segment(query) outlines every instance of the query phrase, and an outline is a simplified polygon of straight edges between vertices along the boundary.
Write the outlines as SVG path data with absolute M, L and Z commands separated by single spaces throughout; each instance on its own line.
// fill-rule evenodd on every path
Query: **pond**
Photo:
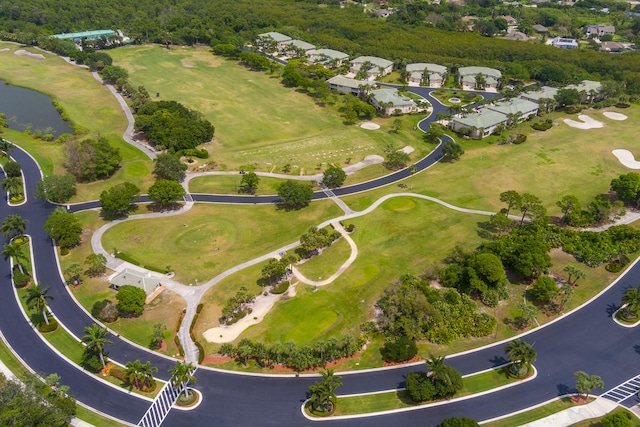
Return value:
M 34 133 L 38 132 L 42 134 L 52 134 L 54 138 L 64 133 L 73 133 L 73 129 L 71 129 L 58 112 L 48 96 L 34 90 L 24 88 L 10 85 L 0 79 L 0 113 L 6 114 L 9 129 L 20 131 L 29 130 Z

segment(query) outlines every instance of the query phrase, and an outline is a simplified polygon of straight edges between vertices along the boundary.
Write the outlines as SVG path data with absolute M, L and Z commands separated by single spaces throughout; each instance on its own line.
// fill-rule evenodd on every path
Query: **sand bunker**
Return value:
M 291 298 L 295 293 L 293 285 L 285 294 L 281 295 L 268 294 L 267 296 L 259 295 L 253 304 L 253 311 L 249 314 L 232 325 L 228 326 L 220 326 L 206 330 L 203 334 L 204 338 L 209 342 L 220 343 L 227 343 L 234 340 L 245 330 L 250 326 L 260 323 L 276 302 L 281 299 Z
M 370 165 L 383 163 L 385 159 L 381 156 L 377 155 L 368 155 L 361 161 L 350 165 L 344 168 L 343 169 L 347 175 L 351 174 Z
M 3 52 L 11 50 L 8 48 L 2 48 L 1 50 L 0 48 L 0 52 Z
M 627 119 L 629 118 L 625 115 L 620 113 L 612 112 L 603 112 L 603 115 L 608 118 L 613 120 L 622 121 Z
M 636 170 L 640 168 L 640 162 L 635 160 L 633 153 L 628 150 L 624 149 L 617 149 L 612 151 L 613 155 L 618 158 L 621 163 L 628 168 Z
M 43 60 L 46 58 L 41 54 L 34 54 L 21 49 L 15 51 L 14 54 L 20 56 L 26 56 L 30 58 L 39 60 Z
M 377 124 L 372 122 L 365 122 L 360 125 L 361 128 L 369 130 L 376 130 L 380 128 L 380 125 Z
M 571 127 L 581 129 L 592 129 L 605 127 L 603 123 L 593 119 L 586 115 L 578 115 L 578 119 L 582 121 L 582 122 L 575 121 L 571 119 L 564 119 L 564 122 Z
M 406 146 L 399 150 L 407 154 L 409 154 L 415 151 L 416 150 L 412 147 L 410 146 Z

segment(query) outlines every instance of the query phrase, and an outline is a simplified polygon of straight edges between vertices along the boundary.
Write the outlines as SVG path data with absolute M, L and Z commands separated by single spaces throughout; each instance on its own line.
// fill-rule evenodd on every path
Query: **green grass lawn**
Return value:
M 204 176 L 194 178 L 189 181 L 189 189 L 191 193 L 236 194 L 240 194 L 238 191 L 242 175 L 226 175 Z M 273 178 L 260 176 L 260 181 L 255 195 L 272 195 L 277 194 L 278 186 L 286 181 L 285 179 Z M 314 186 L 314 189 L 319 189 L 319 186 Z
M 459 98 L 461 102 L 455 104 L 464 105 L 469 104 L 475 102 L 481 98 L 480 96 L 473 93 L 461 90 L 439 89 L 432 92 L 431 91 L 431 95 L 437 99 L 445 105 L 450 106 L 455 105 L 448 99 L 453 98 Z
M 324 249 L 320 255 L 313 257 L 296 267 L 304 276 L 311 280 L 320 280 L 325 279 L 337 271 L 342 264 L 348 259 L 351 253 L 351 249 L 347 241 L 343 237 L 328 247 Z
M 134 182 L 145 191 L 154 182 L 149 173 L 153 167 L 151 161 L 137 149 L 124 142 L 121 137 L 127 124 L 124 114 L 111 92 L 97 81 L 93 77 L 87 70 L 69 64 L 59 57 L 10 43 L 0 42 L 0 48 L 7 48 L 11 50 L 0 53 L 0 79 L 16 85 L 31 88 L 47 94 L 57 101 L 76 125 L 88 130 L 88 137 L 105 136 L 111 144 L 119 149 L 123 159 L 120 168 L 111 179 L 78 185 L 78 193 L 72 201 L 97 199 L 102 191 L 111 186 L 127 180 Z M 62 147 L 61 143 L 37 141 L 17 131 L 7 130 L 5 137 L 28 151 L 36 158 L 45 175 L 64 173 Z M 12 53 L 18 49 L 24 49 L 43 54 L 46 59 L 38 61 L 25 56 L 17 56 Z
M 356 231 L 351 235 L 359 249 L 359 256 L 349 269 L 334 282 L 313 292 L 310 286 L 298 285 L 296 297 L 277 304 L 261 323 L 248 329 L 241 337 L 259 339 L 268 343 L 291 340 L 300 345 L 318 339 L 324 339 L 334 336 L 339 337 L 347 333 L 359 335 L 359 325 L 373 317 L 374 305 L 385 287 L 401 274 L 422 274 L 426 265 L 438 262 L 460 240 L 443 237 L 447 235 L 465 236 L 467 246 L 473 247 L 481 241 L 474 232 L 477 221 L 482 218 L 476 216 L 459 214 L 427 201 L 403 198 L 386 201 L 383 206 L 365 217 L 350 220 L 356 225 Z M 329 276 L 341 262 L 332 263 L 332 267 L 325 274 Z M 411 230 L 421 230 L 416 234 Z M 316 262 L 321 262 L 322 255 Z
M 173 341 L 173 330 L 181 311 L 186 305 L 184 299 L 170 291 L 166 290 L 146 306 L 142 316 L 135 318 L 123 318 L 109 324 L 110 328 L 138 344 L 145 347 L 149 346 L 154 324 L 159 323 L 165 323 L 167 329 L 164 337 L 168 347 L 162 353 L 169 355 L 177 355 L 177 349 Z M 63 271 L 71 265 L 75 263 L 83 265 L 86 256 L 92 253 L 90 242 L 90 238 L 94 231 L 105 223 L 99 216 L 97 211 L 86 211 L 77 214 L 84 229 L 81 244 L 73 248 L 68 255 L 61 257 L 60 261 Z M 116 292 L 110 288 L 104 276 L 98 277 L 91 277 L 84 275 L 81 286 L 72 286 L 71 290 L 74 296 L 84 308 L 90 311 L 95 302 L 110 298 L 114 303 Z M 108 269 L 107 274 L 112 274 Z
M 376 131 L 364 130 L 357 126 L 345 126 L 337 108 L 342 102 L 339 96 L 336 106 L 320 107 L 308 96 L 280 84 L 278 76 L 249 71 L 236 62 L 213 56 L 208 48 L 188 48 L 176 47 L 170 50 L 157 46 L 147 45 L 122 48 L 110 51 L 115 64 L 126 68 L 134 85 L 144 85 L 151 94 L 160 93 L 161 100 L 175 100 L 202 112 L 216 127 L 213 158 L 222 169 L 236 170 L 242 165 L 255 164 L 260 171 L 270 171 L 275 165 L 278 170 L 285 164 L 290 164 L 296 174 L 302 168 L 306 174 L 316 174 L 316 168 L 324 162 L 342 164 L 349 156 L 355 162 L 370 154 L 382 154 L 387 144 L 394 143 L 400 148 L 405 145 L 417 146 L 421 135 L 410 133 L 393 134 L 388 132 L 392 127 L 393 119 L 376 119 L 383 127 Z
M 246 206 L 197 204 L 190 211 L 178 216 L 146 220 L 132 220 L 119 224 L 107 231 L 103 237 L 103 245 L 108 250 L 115 248 L 130 255 L 141 264 L 147 263 L 156 265 L 160 262 L 170 264 L 176 274 L 175 279 L 186 284 L 203 283 L 229 268 L 295 241 L 313 225 L 340 214 L 341 210 L 331 201 L 315 202 L 305 209 L 291 212 L 276 209 L 273 205 Z
M 341 415 L 351 415 L 383 411 L 410 407 L 418 405 L 410 399 L 408 392 L 405 390 L 397 390 L 395 391 L 349 397 L 338 397 L 336 416 Z M 503 367 L 486 372 L 470 376 L 463 378 L 463 389 L 456 393 L 455 398 L 467 396 L 489 390 L 518 381 L 510 377 L 505 373 Z M 421 404 L 427 404 L 432 402 L 424 402 Z
M 560 209 L 555 204 L 563 195 L 574 194 L 585 205 L 598 195 L 608 193 L 611 180 L 630 170 L 623 166 L 610 152 L 615 148 L 625 148 L 637 153 L 640 149 L 640 142 L 635 138 L 640 120 L 640 106 L 635 105 L 627 109 L 609 109 L 626 114 L 630 119 L 623 121 L 613 121 L 603 116 L 600 110 L 588 110 L 583 113 L 606 124 L 602 129 L 583 130 L 571 128 L 563 122 L 563 118 L 576 117 L 560 113 L 550 115 L 558 125 L 545 132 L 533 132 L 530 128 L 531 122 L 523 122 L 511 133 L 528 133 L 528 141 L 519 145 L 503 145 L 491 144 L 485 140 L 458 140 L 466 152 L 459 161 L 452 163 L 440 163 L 403 181 L 411 191 L 436 197 L 462 207 L 497 211 L 505 206 L 499 201 L 499 193 L 509 190 L 532 193 L 542 199 L 549 215 L 561 215 Z M 394 184 L 364 194 L 345 197 L 344 201 L 355 210 L 364 209 L 381 196 L 392 192 L 407 191 Z

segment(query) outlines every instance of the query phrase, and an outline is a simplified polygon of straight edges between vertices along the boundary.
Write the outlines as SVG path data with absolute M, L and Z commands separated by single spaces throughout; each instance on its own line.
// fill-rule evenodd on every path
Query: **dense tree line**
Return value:
M 588 50 L 569 51 L 536 44 L 515 42 L 484 37 L 480 34 L 462 31 L 460 16 L 474 14 L 492 19 L 492 25 L 502 24 L 489 15 L 497 10 L 492 0 L 473 1 L 464 9 L 452 4 L 432 5 L 418 1 L 403 6 L 387 20 L 378 19 L 362 12 L 361 6 L 349 6 L 343 9 L 333 4 L 319 8 L 317 2 L 282 0 L 267 3 L 254 0 L 223 0 L 212 3 L 200 0 L 160 1 L 143 0 L 134 4 L 125 0 L 106 3 L 90 3 L 85 0 L 74 2 L 72 8 L 50 0 L 17 0 L 0 9 L 0 37 L 30 44 L 41 42 L 44 34 L 84 30 L 88 28 L 119 28 L 140 42 L 187 44 L 203 43 L 233 45 L 238 49 L 264 31 L 277 30 L 320 46 L 340 50 L 355 56 L 364 54 L 384 57 L 399 62 L 432 62 L 454 67 L 466 65 L 495 66 L 507 72 L 511 63 L 518 63 L 534 78 L 541 78 L 549 68 L 560 69 L 562 78 L 567 81 L 589 77 L 625 82 L 629 93 L 640 93 L 640 56 L 635 53 L 614 55 Z M 506 5 L 503 12 L 521 16 L 522 30 L 529 31 L 534 22 L 573 30 L 587 19 L 575 20 L 571 13 L 590 14 L 589 7 L 571 9 L 544 5 L 540 8 L 511 10 Z M 640 23 L 617 12 L 618 26 L 628 28 L 634 35 L 640 33 Z M 616 3 L 606 2 L 613 11 L 619 11 Z M 56 42 L 67 50 L 71 46 Z

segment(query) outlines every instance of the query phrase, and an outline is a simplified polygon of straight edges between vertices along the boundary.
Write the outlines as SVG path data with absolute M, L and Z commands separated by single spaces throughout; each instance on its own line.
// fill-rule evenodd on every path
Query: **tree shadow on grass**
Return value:
M 152 203 L 148 205 L 147 206 L 147 210 L 148 210 L 154 213 L 159 213 L 175 211 L 183 207 L 182 203 L 176 202 L 166 204 L 162 204 L 155 202 L 157 203 Z

